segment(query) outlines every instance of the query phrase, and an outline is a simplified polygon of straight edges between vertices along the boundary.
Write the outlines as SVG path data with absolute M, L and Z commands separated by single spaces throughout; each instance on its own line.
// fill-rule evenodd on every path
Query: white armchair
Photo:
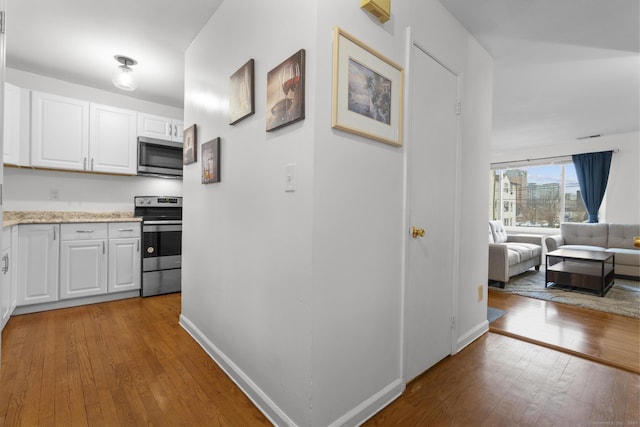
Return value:
M 538 271 L 542 262 L 542 239 L 540 236 L 524 235 L 508 235 L 501 221 L 489 221 L 489 266 L 488 279 L 503 288 L 510 277 L 520 274 L 533 267 Z

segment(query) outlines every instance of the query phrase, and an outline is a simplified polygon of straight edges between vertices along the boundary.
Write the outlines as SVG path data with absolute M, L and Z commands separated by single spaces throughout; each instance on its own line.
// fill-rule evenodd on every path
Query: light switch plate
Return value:
M 294 192 L 296 189 L 296 165 L 297 164 L 294 163 L 286 165 L 285 170 L 285 192 Z

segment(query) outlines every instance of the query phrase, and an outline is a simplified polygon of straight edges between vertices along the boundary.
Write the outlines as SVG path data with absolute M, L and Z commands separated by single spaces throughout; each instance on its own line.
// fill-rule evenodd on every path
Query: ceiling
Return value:
M 184 52 L 223 0 L 7 0 L 7 66 L 89 86 L 120 93 L 150 101 L 183 108 L 184 78 Z M 111 79 L 120 64 L 114 59 L 114 55 L 125 55 L 139 61 L 133 68 L 139 88 L 134 92 L 119 91 L 111 83 Z
M 593 135 L 608 135 L 639 130 L 640 112 L 640 1 L 631 0 L 439 0 L 473 34 L 494 59 L 494 83 L 492 148 L 498 151 L 515 146 L 533 146 L 550 145 Z
M 606 135 L 639 130 L 640 105 L 640 12 L 638 0 L 439 0 L 474 35 L 494 59 L 494 95 L 492 149 L 499 150 L 520 146 L 548 145 L 592 135 Z M 123 55 L 135 58 L 138 62 L 133 71 L 140 85 L 135 92 L 120 92 L 138 98 L 182 108 L 184 88 L 184 51 L 223 0 L 7 0 L 7 66 L 116 92 L 110 81 L 118 65 L 112 56 Z

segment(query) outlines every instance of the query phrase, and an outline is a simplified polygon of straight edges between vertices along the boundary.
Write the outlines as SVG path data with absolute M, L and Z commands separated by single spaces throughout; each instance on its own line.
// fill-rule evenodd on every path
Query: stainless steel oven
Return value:
M 182 197 L 139 196 L 134 198 L 136 216 L 142 217 L 143 244 L 142 257 L 142 277 L 141 296 L 144 297 L 181 291 L 181 254 L 182 232 Z

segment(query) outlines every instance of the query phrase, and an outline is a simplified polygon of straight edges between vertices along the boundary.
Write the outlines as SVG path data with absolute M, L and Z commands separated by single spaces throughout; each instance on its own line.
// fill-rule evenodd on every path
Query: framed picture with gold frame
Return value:
M 343 30 L 337 27 L 334 32 L 332 93 L 332 127 L 396 146 L 402 146 L 403 95 L 404 75 L 403 68 Z

